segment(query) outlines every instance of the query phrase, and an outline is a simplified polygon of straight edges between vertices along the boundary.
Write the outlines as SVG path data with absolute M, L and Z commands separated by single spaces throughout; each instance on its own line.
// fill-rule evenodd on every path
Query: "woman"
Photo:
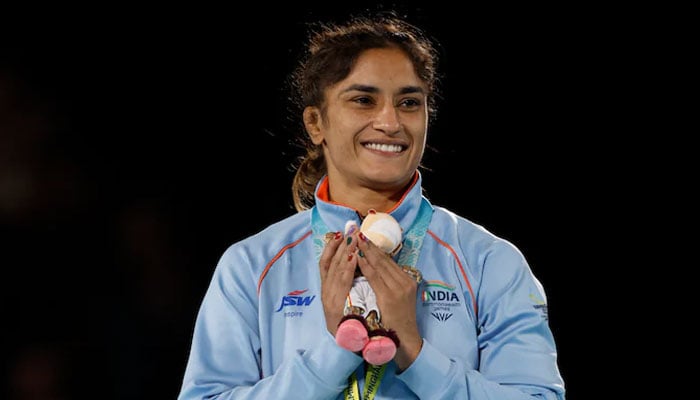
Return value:
M 198 315 L 180 399 L 229 398 L 288 398 L 321 399 L 352 398 L 519 399 L 523 398 L 564 399 L 564 385 L 557 367 L 556 348 L 546 317 L 545 293 L 520 252 L 510 243 L 446 209 L 431 204 L 422 194 L 420 164 L 423 155 L 435 91 L 435 49 L 419 30 L 397 18 L 354 19 L 345 25 L 328 25 L 311 36 L 306 57 L 294 75 L 306 133 L 307 153 L 300 163 L 292 186 L 297 213 L 230 247 L 220 259 Z M 394 331 L 400 341 L 393 360 L 379 367 L 364 363 L 361 355 L 338 347 L 334 338 L 358 266 L 374 291 L 384 326 Z M 342 233 L 347 221 L 360 222 L 370 209 L 389 213 L 399 222 L 405 236 L 400 253 L 392 259 L 356 229 L 346 236 Z M 402 271 L 403 266 L 418 268 L 423 278 L 421 283 Z

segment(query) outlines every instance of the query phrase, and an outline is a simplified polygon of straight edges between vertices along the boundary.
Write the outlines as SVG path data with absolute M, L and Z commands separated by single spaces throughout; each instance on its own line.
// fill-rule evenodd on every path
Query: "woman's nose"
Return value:
M 400 129 L 400 124 L 398 112 L 396 108 L 390 103 L 388 103 L 380 108 L 377 113 L 374 120 L 373 128 L 384 132 L 384 133 L 389 135 L 397 133 Z

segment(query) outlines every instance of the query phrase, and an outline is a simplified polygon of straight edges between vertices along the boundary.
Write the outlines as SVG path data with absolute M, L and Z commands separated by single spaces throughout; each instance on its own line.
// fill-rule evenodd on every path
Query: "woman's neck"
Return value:
M 368 210 L 372 209 L 382 212 L 388 212 L 394 208 L 404 195 L 407 187 L 411 183 L 392 189 L 377 189 L 363 186 L 350 188 L 347 185 L 339 184 L 335 181 L 328 181 L 328 196 L 330 201 L 356 209 L 362 216 L 366 216 Z

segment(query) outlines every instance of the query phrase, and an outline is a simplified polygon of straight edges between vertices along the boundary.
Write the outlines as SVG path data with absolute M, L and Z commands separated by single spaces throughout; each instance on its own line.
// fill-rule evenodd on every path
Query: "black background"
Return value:
M 8 275 L 2 282 L 5 341 L 3 373 L 6 399 L 30 398 L 27 393 L 44 393 L 46 398 L 175 398 L 180 386 L 196 312 L 218 258 L 227 246 L 294 212 L 291 199 L 292 162 L 299 153 L 290 143 L 299 125 L 288 112 L 286 82 L 305 37 L 306 23 L 362 10 L 364 6 L 313 5 L 276 7 L 257 3 L 244 10 L 199 6 L 32 9 L 4 13 L 0 75 L 0 203 L 3 269 Z M 572 400 L 598 392 L 590 383 L 589 365 L 598 357 L 587 347 L 597 337 L 595 294 L 586 283 L 598 256 L 591 248 L 605 251 L 607 220 L 590 210 L 611 200 L 599 183 L 613 181 L 625 171 L 608 170 L 604 177 L 595 166 L 612 164 L 614 156 L 602 120 L 609 126 L 623 81 L 610 80 L 623 72 L 617 63 L 619 40 L 603 10 L 496 6 L 486 9 L 472 6 L 448 7 L 432 3 L 397 7 L 438 42 L 442 77 L 437 119 L 431 126 L 423 174 L 427 197 L 515 243 L 523 252 L 548 294 L 550 323 L 558 344 L 560 369 Z

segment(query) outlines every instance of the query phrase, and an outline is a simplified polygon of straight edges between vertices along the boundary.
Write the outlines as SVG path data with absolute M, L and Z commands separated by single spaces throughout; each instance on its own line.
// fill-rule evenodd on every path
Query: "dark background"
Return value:
M 217 260 L 227 246 L 294 212 L 291 197 L 292 164 L 299 153 L 290 144 L 299 125 L 288 113 L 286 82 L 305 37 L 306 23 L 362 10 L 328 4 L 282 9 L 267 5 L 250 5 L 246 12 L 204 7 L 31 9 L 3 13 L 0 64 L 0 219 L 4 339 L 2 373 L 5 399 L 171 399 L 179 392 L 196 312 Z M 597 318 L 595 288 L 586 287 L 587 274 L 596 266 L 592 244 L 605 249 L 606 233 L 593 233 L 608 221 L 589 210 L 611 200 L 599 186 L 603 175 L 592 166 L 610 164 L 614 154 L 602 122 L 609 126 L 624 77 L 612 84 L 610 76 L 621 76 L 619 40 L 604 13 L 582 9 L 448 7 L 431 3 L 399 8 L 438 42 L 442 78 L 437 120 L 431 126 L 423 173 L 427 197 L 515 243 L 523 252 L 548 294 L 550 323 L 558 344 L 560 368 L 571 398 L 588 398 L 599 391 L 590 382 L 589 364 L 600 355 L 590 348 L 598 326 L 583 321 Z M 603 178 L 609 182 L 625 171 L 607 170 Z

